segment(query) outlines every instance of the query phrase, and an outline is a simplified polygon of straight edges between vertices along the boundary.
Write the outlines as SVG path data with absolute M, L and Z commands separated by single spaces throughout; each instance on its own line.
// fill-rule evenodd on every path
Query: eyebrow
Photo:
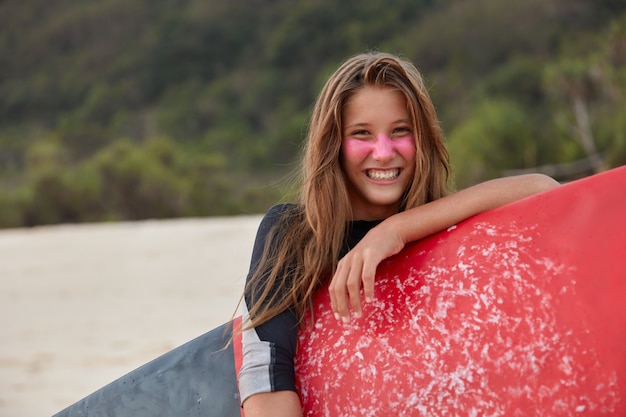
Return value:
M 357 127 L 367 127 L 371 125 L 371 123 L 363 122 L 358 122 L 344 127 L 344 130 Z M 406 123 L 410 123 L 410 119 L 399 119 L 397 120 L 392 122 L 391 124 L 393 125 Z
M 366 127 L 370 125 L 370 124 L 362 122 L 358 122 L 360 123 L 355 123 L 344 127 L 344 130 L 349 129 L 356 127 Z

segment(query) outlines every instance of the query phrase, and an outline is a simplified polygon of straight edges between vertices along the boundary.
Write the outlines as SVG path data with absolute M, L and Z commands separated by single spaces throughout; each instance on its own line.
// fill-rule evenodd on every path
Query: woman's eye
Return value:
M 365 136 L 369 135 L 369 132 L 366 130 L 358 130 L 354 132 L 353 131 L 352 136 Z
M 397 127 L 399 128 L 395 128 L 393 132 L 395 134 L 405 134 L 410 133 L 410 129 L 407 127 Z

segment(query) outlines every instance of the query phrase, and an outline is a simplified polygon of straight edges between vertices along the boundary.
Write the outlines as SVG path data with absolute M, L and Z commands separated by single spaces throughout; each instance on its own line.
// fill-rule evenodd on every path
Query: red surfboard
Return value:
M 364 308 L 363 317 L 348 324 L 339 323 L 331 314 L 328 293 L 322 290 L 316 297 L 315 321 L 300 330 L 297 374 L 306 416 L 515 416 L 626 415 L 626 193 L 626 167 L 591 177 L 483 214 L 411 246 L 379 267 L 375 289 L 376 300 Z
M 626 290 L 626 166 L 599 174 L 482 214 L 412 245 L 378 267 L 374 302 L 365 305 L 362 318 L 345 325 L 333 318 L 326 289 L 316 295 L 314 320 L 301 326 L 296 364 L 297 379 L 306 416 L 555 416 L 626 415 L 626 310 L 622 306 Z M 241 415 L 235 378 L 241 363 L 241 339 L 226 343 L 240 319 L 217 328 L 126 375 L 55 415 L 59 417 L 88 416 L 146 417 L 151 416 L 209 416 L 232 417 Z

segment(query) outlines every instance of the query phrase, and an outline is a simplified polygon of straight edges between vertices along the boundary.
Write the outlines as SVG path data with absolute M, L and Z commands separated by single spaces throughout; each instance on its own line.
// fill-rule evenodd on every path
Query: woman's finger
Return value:
M 355 318 L 360 318 L 362 313 L 361 310 L 360 294 L 361 284 L 361 275 L 362 267 L 361 262 L 352 262 L 346 285 L 350 304 Z M 349 310 L 347 316 L 342 316 L 342 320 L 347 323 L 350 319 Z
M 376 271 L 379 262 L 373 260 L 370 258 L 363 263 L 361 277 L 363 285 L 363 291 L 364 297 L 366 302 L 371 302 L 374 298 L 374 290 Z
M 329 293 L 331 300 L 331 305 L 334 314 L 337 319 L 344 317 L 349 313 L 347 303 L 347 292 L 346 287 L 347 275 L 346 268 L 343 262 L 340 262 L 334 276 L 333 277 L 329 286 Z

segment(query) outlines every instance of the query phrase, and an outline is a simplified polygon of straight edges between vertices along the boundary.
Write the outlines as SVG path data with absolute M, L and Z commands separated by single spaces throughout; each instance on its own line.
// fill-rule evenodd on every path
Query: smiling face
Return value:
M 398 212 L 401 200 L 412 180 L 415 172 L 415 164 L 416 148 L 413 130 L 413 123 L 407 109 L 406 99 L 402 93 L 389 87 L 378 87 L 366 86 L 355 93 L 345 104 L 342 115 L 343 130 L 342 135 L 341 158 L 342 167 L 346 178 L 348 194 L 352 208 L 354 220 L 371 220 L 384 219 Z

